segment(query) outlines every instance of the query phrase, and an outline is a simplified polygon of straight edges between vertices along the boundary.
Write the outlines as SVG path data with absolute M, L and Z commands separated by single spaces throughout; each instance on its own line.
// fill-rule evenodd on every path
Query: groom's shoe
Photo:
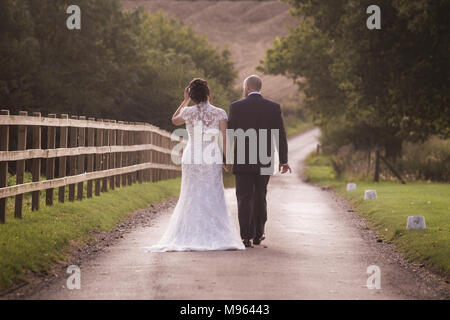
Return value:
M 243 240 L 243 243 L 246 248 L 252 248 L 253 246 L 251 240 Z
M 253 240 L 253 244 L 256 245 L 260 245 L 263 240 L 265 240 L 265 236 L 264 234 L 259 238 L 257 238 Z

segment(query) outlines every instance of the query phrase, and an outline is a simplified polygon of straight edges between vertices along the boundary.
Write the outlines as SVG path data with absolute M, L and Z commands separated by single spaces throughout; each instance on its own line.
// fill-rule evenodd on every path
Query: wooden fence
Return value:
M 32 193 L 32 211 L 39 210 L 41 190 L 46 190 L 46 205 L 53 205 L 54 189 L 58 187 L 58 202 L 65 202 L 65 187 L 68 186 L 68 201 L 82 200 L 84 195 L 84 183 L 86 182 L 86 194 L 88 198 L 106 191 L 138 182 L 151 182 L 180 176 L 181 168 L 172 163 L 171 152 L 174 145 L 180 143 L 180 139 L 172 140 L 170 133 L 149 124 L 97 119 L 80 116 L 69 117 L 63 113 L 59 119 L 54 113 L 42 118 L 36 111 L 30 117 L 27 112 L 19 112 L 19 115 L 10 115 L 8 110 L 0 110 L 0 223 L 6 223 L 7 202 L 9 197 L 15 197 L 14 218 L 22 218 L 23 198 L 24 193 Z M 8 186 L 8 165 L 15 161 L 16 185 Z M 24 179 L 27 159 L 33 182 L 24 183 Z M 45 167 L 45 180 L 41 180 L 41 167 Z

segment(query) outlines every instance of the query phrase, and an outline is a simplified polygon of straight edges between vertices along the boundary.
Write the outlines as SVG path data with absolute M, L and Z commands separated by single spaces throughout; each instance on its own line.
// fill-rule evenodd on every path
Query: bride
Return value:
M 223 156 L 218 145 L 226 146 L 227 115 L 225 111 L 214 106 L 209 103 L 210 91 L 206 81 L 198 78 L 191 81 L 184 93 L 184 100 L 172 117 L 173 124 L 178 126 L 185 124 L 188 132 L 189 138 L 182 157 L 182 178 L 180 196 L 170 220 L 168 228 L 160 241 L 154 246 L 143 249 L 152 252 L 179 251 L 237 250 L 244 250 L 245 248 L 236 229 L 235 224 L 229 212 L 225 201 L 222 177 L 222 163 Z M 211 144 L 215 144 L 216 153 L 210 162 L 211 155 L 202 151 L 211 149 Z M 187 107 L 191 100 L 196 106 Z M 206 136 L 213 136 L 214 140 L 203 138 Z M 219 142 L 219 135 L 223 140 Z M 223 166 L 228 171 L 228 166 Z

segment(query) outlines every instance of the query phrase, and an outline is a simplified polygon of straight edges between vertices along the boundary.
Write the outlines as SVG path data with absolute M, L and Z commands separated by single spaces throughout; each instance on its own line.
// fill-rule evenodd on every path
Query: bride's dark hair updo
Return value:
M 190 82 L 189 87 L 189 97 L 196 103 L 206 102 L 208 99 L 210 92 L 207 81 L 203 79 L 199 78 L 195 78 Z

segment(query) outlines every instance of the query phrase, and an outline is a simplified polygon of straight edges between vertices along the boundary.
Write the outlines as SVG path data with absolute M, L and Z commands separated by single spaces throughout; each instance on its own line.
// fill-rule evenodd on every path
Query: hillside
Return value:
M 270 47 L 275 37 L 287 34 L 287 24 L 295 21 L 288 13 L 289 5 L 278 1 L 268 1 L 264 2 L 254 1 L 177 1 L 123 0 L 124 9 L 134 8 L 139 6 L 154 12 L 160 10 L 179 19 L 183 20 L 186 24 L 191 26 L 199 33 L 205 35 L 208 40 L 220 47 L 228 45 L 239 74 L 239 80 L 236 85 L 240 87 L 243 79 L 250 74 L 259 74 L 263 79 L 263 93 L 267 98 L 283 101 L 296 94 L 296 86 L 289 80 L 281 76 L 266 76 L 256 72 L 255 68 L 264 57 L 266 49 Z

